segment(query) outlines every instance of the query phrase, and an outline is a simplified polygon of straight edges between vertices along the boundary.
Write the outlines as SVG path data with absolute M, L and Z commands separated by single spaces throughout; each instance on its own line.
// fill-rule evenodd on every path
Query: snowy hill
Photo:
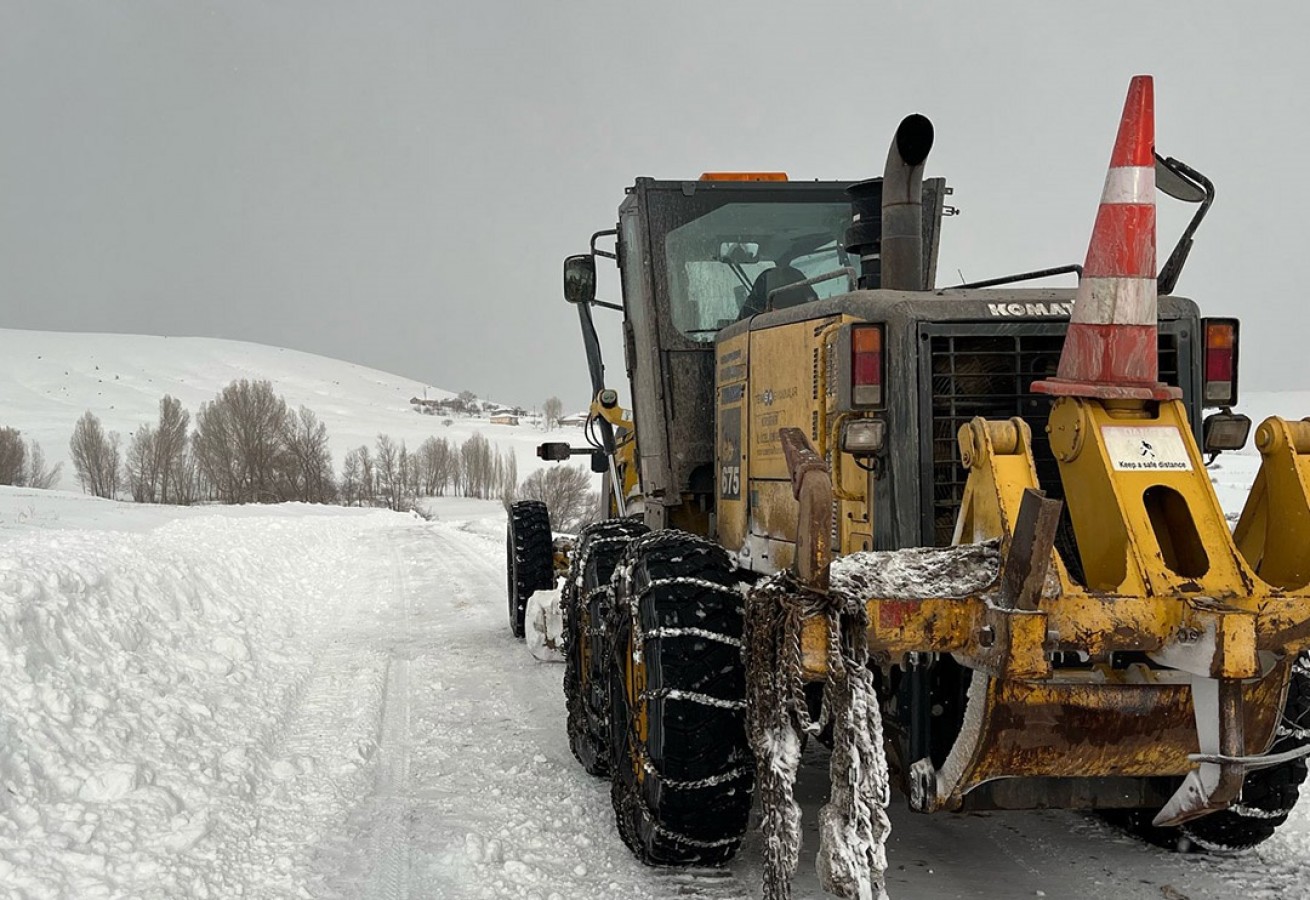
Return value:
M 119 431 L 126 439 L 138 426 L 156 421 L 159 401 L 165 393 L 177 397 L 194 416 L 201 403 L 212 400 L 222 388 L 235 379 L 269 380 L 292 408 L 304 405 L 314 410 L 327 426 L 337 468 L 348 449 L 364 444 L 371 446 L 380 432 L 414 447 L 431 434 L 457 443 L 480 431 L 497 447 L 515 450 L 521 477 L 540 466 L 534 447 L 547 437 L 532 425 L 493 425 L 485 418 L 455 418 L 449 427 L 443 426 L 444 417 L 418 415 L 409 406 L 410 397 L 449 398 L 456 394 L 414 380 L 330 358 L 257 344 L 217 339 L 0 330 L 0 426 L 14 427 L 40 443 L 49 463 L 65 462 L 60 488 L 76 489 L 76 478 L 68 459 L 68 444 L 76 420 L 89 408 L 98 415 L 107 431 Z M 552 440 L 577 439 L 577 430 L 553 433 Z

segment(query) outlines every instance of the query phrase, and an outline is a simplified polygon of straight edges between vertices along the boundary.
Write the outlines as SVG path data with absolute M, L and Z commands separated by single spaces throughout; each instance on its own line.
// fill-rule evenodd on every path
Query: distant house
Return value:
M 519 417 L 515 410 L 502 408 L 490 411 L 490 424 L 510 425 L 515 426 L 519 425 Z
M 412 408 L 417 412 L 429 415 L 434 415 L 441 411 L 443 406 L 447 401 L 434 399 L 430 400 L 425 398 L 412 397 L 409 402 Z
M 588 412 L 584 411 L 559 418 L 558 422 L 559 426 L 568 428 L 585 426 L 588 418 Z

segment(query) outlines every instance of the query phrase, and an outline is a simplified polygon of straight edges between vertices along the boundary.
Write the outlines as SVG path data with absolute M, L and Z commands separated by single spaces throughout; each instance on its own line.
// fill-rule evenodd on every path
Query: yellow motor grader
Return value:
M 796 859 L 799 813 L 790 792 L 803 735 L 831 741 L 832 797 L 822 814 L 821 878 L 832 892 L 859 897 L 880 884 L 888 777 L 917 812 L 1050 808 L 1111 810 L 1152 838 L 1246 848 L 1270 836 L 1296 801 L 1310 747 L 1310 675 L 1298 657 L 1310 640 L 1310 422 L 1269 418 L 1254 431 L 1262 467 L 1232 532 L 1208 477 L 1205 456 L 1244 447 L 1252 422 L 1231 410 L 1237 399 L 1238 321 L 1205 317 L 1173 288 L 1215 191 L 1207 178 L 1180 161 L 1155 155 L 1152 80 L 1139 75 L 1130 88 L 1086 263 L 951 288 L 934 287 L 940 231 L 950 192 L 943 179 L 922 177 L 934 130 L 924 116 L 909 116 L 896 131 L 882 178 L 860 182 L 788 181 L 781 173 L 712 173 L 692 181 L 637 180 L 620 204 L 618 228 L 592 236 L 590 252 L 564 261 L 565 297 L 579 312 L 594 391 L 588 446 L 542 445 L 543 459 L 588 455 L 605 482 L 605 518 L 577 535 L 563 589 L 568 739 L 587 771 L 610 778 L 619 834 L 641 860 L 658 865 L 721 863 L 737 852 L 755 799 L 761 803 L 769 896 L 782 896 Z M 527 594 L 552 585 L 548 510 L 526 502 L 510 511 L 509 558 L 510 621 L 520 631 Z M 595 306 L 622 311 L 631 416 L 606 380 L 591 316 Z M 1156 274 L 1155 189 L 1197 208 L 1183 236 Z M 621 276 L 622 304 L 596 299 L 596 257 L 615 259 Z M 1063 272 L 1078 275 L 1077 288 L 1016 287 Z

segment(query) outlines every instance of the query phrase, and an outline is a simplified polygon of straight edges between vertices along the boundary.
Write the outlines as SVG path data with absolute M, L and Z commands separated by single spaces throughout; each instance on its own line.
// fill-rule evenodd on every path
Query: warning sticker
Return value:
M 1136 427 L 1104 426 L 1102 432 L 1113 469 L 1121 471 L 1192 471 L 1192 466 L 1185 443 L 1177 429 L 1172 427 L 1150 426 Z

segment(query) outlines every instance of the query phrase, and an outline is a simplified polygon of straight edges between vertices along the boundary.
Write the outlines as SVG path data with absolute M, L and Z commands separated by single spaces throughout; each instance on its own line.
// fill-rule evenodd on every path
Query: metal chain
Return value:
M 654 766 L 647 754 L 642 750 L 640 754 L 640 760 L 643 770 L 648 774 L 659 779 L 662 788 L 678 790 L 694 790 L 715 786 L 744 777 L 750 773 L 750 768 L 739 767 L 720 774 L 696 780 L 680 780 L 668 778 Z
M 656 588 L 678 585 L 684 585 L 731 595 L 736 598 L 741 595 L 735 587 L 730 587 L 711 580 L 689 576 L 673 576 L 661 578 L 652 579 L 639 590 L 629 595 L 628 602 L 634 637 L 634 662 L 638 663 L 642 661 L 647 637 L 642 630 L 640 612 L 640 600 Z M 655 544 L 671 542 L 669 538 L 658 532 L 643 538 L 642 549 Z M 686 540 L 682 536 L 678 535 L 677 540 Z
M 670 699 L 691 702 L 712 707 L 728 709 L 746 709 L 746 701 L 728 700 L 697 692 L 687 691 L 674 688 L 659 688 L 643 691 L 640 695 L 640 699 L 645 701 L 663 699 Z
M 761 583 L 749 594 L 747 618 L 748 710 L 751 744 L 757 758 L 757 790 L 763 812 L 764 852 L 764 900 L 791 900 L 791 879 L 797 867 L 800 844 L 800 811 L 793 794 L 801 734 L 818 732 L 831 720 L 835 725 L 832 764 L 832 798 L 821 813 L 820 874 L 826 889 L 843 897 L 862 897 L 871 885 L 883 897 L 882 874 L 886 866 L 881 844 L 889 828 L 885 812 L 890 787 L 882 741 L 881 722 L 873 674 L 867 667 L 867 615 L 860 599 L 809 591 L 784 572 Z M 828 674 L 818 722 L 812 721 L 805 701 L 801 636 L 804 620 L 814 617 L 825 618 Z
M 718 839 L 713 841 L 705 841 L 694 839 L 659 824 L 654 817 L 648 814 L 648 822 L 652 830 L 669 839 L 694 847 L 702 849 L 714 849 L 739 843 L 741 839 L 735 837 Z
M 1283 817 L 1289 814 L 1293 809 L 1267 810 L 1238 803 L 1233 803 L 1228 810 L 1244 818 L 1257 819 L 1271 819 Z
M 745 645 L 743 641 L 706 629 L 691 627 L 661 627 L 642 633 L 642 642 L 671 637 L 693 637 L 702 638 L 735 647 L 744 653 Z

